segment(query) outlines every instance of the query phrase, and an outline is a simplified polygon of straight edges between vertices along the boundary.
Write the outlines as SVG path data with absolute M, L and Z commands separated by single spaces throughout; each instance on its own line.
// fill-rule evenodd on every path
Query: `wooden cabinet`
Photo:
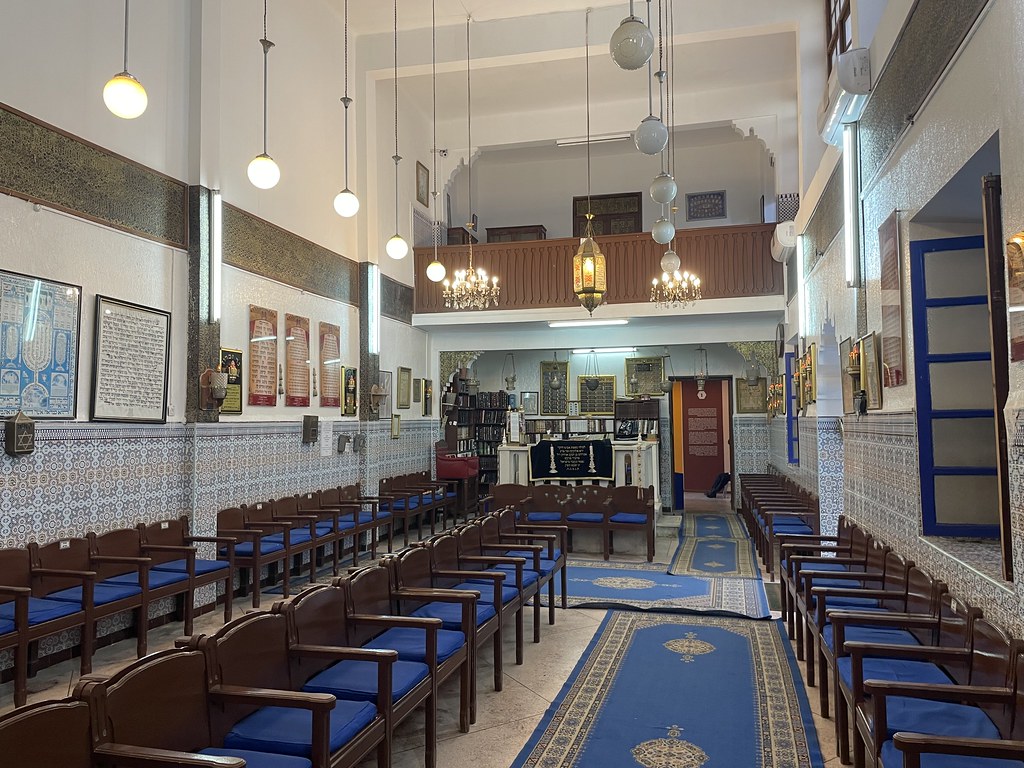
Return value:
M 486 227 L 486 237 L 488 243 L 516 242 L 542 240 L 546 240 L 546 229 L 542 224 L 533 225 L 502 227 Z
M 642 192 L 601 195 L 594 195 L 590 197 L 580 196 L 573 198 L 573 229 L 575 237 L 582 237 L 585 230 L 588 207 L 594 215 L 593 224 L 594 235 L 618 235 L 642 232 Z
M 476 236 L 467 229 L 463 227 L 451 227 L 447 229 L 447 245 L 468 245 L 471 243 L 476 244 L 479 242 Z
M 622 438 L 634 437 L 638 435 L 658 435 L 660 425 L 660 399 L 638 399 L 616 400 L 614 408 L 614 416 L 616 436 Z

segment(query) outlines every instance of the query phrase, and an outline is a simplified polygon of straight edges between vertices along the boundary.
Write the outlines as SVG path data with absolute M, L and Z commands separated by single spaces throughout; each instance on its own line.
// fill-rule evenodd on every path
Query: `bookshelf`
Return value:
M 598 436 L 614 434 L 614 419 L 610 417 L 592 417 L 572 417 L 533 419 L 526 419 L 526 433 L 530 443 L 535 443 L 547 435 L 558 437 L 565 435 L 573 436 L 592 435 Z
M 479 392 L 476 379 L 470 379 L 467 371 L 461 371 L 454 376 L 444 395 L 445 441 L 451 450 L 461 454 L 476 455 L 480 461 L 479 483 L 484 487 L 497 483 L 498 471 L 497 449 L 504 439 L 506 416 L 509 404 L 509 396 L 505 391 L 491 392 Z

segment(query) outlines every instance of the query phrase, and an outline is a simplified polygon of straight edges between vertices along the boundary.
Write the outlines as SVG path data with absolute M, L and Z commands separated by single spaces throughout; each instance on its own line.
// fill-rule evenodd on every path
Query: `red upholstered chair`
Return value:
M 455 499 L 455 516 L 462 514 L 466 520 L 477 515 L 479 507 L 479 458 L 474 456 L 457 456 L 444 441 L 438 441 L 435 445 L 435 475 L 438 480 L 446 482 L 448 486 L 447 496 Z

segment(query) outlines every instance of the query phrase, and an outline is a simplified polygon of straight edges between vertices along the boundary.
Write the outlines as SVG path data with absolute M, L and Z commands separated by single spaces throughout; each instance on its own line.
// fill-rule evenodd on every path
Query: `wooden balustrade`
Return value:
M 675 246 L 682 262 L 681 269 L 695 273 L 700 279 L 704 299 L 783 295 L 783 265 L 771 259 L 770 248 L 774 224 L 679 230 Z M 502 291 L 497 310 L 574 307 L 578 302 L 572 290 L 571 262 L 579 243 L 576 237 L 552 240 L 481 244 L 474 246 L 474 265 L 498 277 Z M 649 300 L 652 279 L 661 275 L 660 260 L 666 248 L 654 242 L 648 232 L 595 238 L 607 259 L 608 288 L 607 303 L 644 303 Z M 415 313 L 444 312 L 443 285 L 426 279 L 424 271 L 435 255 L 432 247 L 415 248 Z M 447 246 L 439 249 L 438 255 L 450 278 L 455 269 L 463 269 L 467 266 L 468 246 Z

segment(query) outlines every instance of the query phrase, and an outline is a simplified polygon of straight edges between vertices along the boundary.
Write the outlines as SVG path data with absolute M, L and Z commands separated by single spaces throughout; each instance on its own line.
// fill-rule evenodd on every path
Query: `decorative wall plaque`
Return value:
M 615 392 L 616 377 L 612 375 L 598 375 L 596 376 L 577 376 L 578 399 L 580 404 L 580 415 L 614 415 Z M 586 384 L 586 379 L 598 379 L 598 388 L 592 391 Z
M 412 373 L 411 369 L 399 366 L 397 369 L 397 406 L 400 409 L 407 409 L 411 407 Z
M 278 364 L 277 360 L 278 348 L 278 311 L 249 305 L 249 368 L 248 405 L 253 406 L 275 406 L 277 402 Z
M 881 337 L 882 347 L 881 354 L 884 372 L 883 383 L 884 387 L 894 387 L 906 384 L 902 292 L 902 260 L 900 248 L 898 212 L 894 211 L 878 230 L 880 250 L 880 272 L 882 331 Z
M 570 364 L 566 361 L 541 361 L 540 366 L 540 379 L 541 383 L 540 400 L 540 416 L 551 416 L 566 415 L 569 396 L 568 389 L 569 385 L 568 376 Z M 557 388 L 552 386 L 552 381 L 556 379 L 561 384 Z
M 357 368 L 344 367 L 343 371 L 344 391 L 344 402 L 342 410 L 342 415 L 349 416 L 355 416 L 357 413 L 358 397 L 357 384 Z
M 724 190 L 693 193 L 686 193 L 686 204 L 687 220 L 692 221 L 727 218 L 726 199 L 726 194 Z
M 74 419 L 76 415 L 81 288 L 76 286 L 0 270 L 0 416 L 11 416 L 19 411 L 34 418 Z
M 662 395 L 661 386 L 664 376 L 664 357 L 633 357 L 625 359 L 625 392 L 626 396 L 641 395 Z
M 320 321 L 319 326 L 319 360 L 320 380 L 319 394 L 321 407 L 340 408 L 342 400 L 342 374 L 343 368 L 340 353 L 340 326 Z
M 761 377 L 753 387 L 742 378 L 737 379 L 735 388 L 736 398 L 736 414 L 750 414 L 765 413 L 768 405 L 767 388 L 767 379 Z
M 238 415 L 242 413 L 242 382 L 243 370 L 242 351 L 238 350 L 222 348 L 220 352 L 220 363 L 222 371 L 228 374 L 227 387 L 227 394 L 220 407 L 220 414 Z
M 285 406 L 308 407 L 310 403 L 310 322 L 308 318 L 285 314 Z

